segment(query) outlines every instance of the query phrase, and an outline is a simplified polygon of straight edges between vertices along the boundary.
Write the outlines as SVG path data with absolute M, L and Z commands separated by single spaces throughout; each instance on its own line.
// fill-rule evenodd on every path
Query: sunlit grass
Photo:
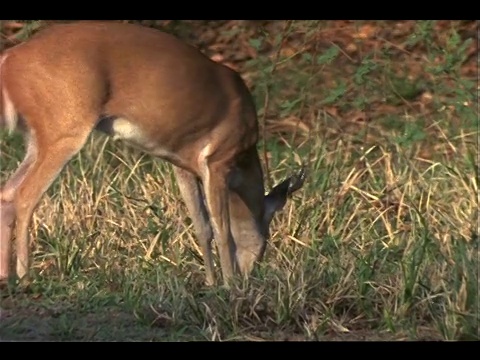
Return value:
M 190 221 L 169 165 L 98 134 L 93 135 L 81 153 L 72 160 L 41 201 L 32 223 L 34 267 L 35 278 L 27 294 L 13 287 L 3 290 L 0 302 L 0 339 L 101 340 L 260 340 L 415 339 L 478 340 L 479 302 L 478 257 L 478 122 L 474 111 L 461 118 L 457 109 L 438 107 L 431 113 L 394 114 L 377 122 L 344 122 L 315 107 L 314 97 L 326 91 L 311 81 L 303 94 L 316 94 L 300 100 L 305 103 L 302 109 L 292 106 L 288 111 L 293 119 L 268 122 L 270 137 L 266 144 L 273 183 L 279 181 L 303 163 L 307 164 L 309 175 L 304 187 L 287 204 L 271 224 L 271 236 L 264 261 L 256 268 L 248 283 L 238 281 L 231 291 L 218 287 L 205 287 L 203 262 Z M 23 154 L 20 139 L 3 135 L 1 144 L 3 181 L 14 170 Z M 337 103 L 340 108 L 348 100 L 339 97 Z M 294 79 L 296 69 L 296 64 L 287 75 Z M 306 85 L 299 80 L 291 87 Z M 360 96 L 369 96 L 367 87 Z M 258 146 L 263 157 L 263 143 Z M 441 78 L 435 86 L 441 89 Z M 459 97 L 472 97 L 462 92 Z

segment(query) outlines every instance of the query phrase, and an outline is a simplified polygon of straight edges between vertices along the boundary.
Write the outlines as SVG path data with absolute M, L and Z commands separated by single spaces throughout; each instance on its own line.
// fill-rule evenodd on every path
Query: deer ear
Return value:
M 302 166 L 302 167 L 296 174 L 292 175 L 289 179 L 289 184 L 287 192 L 287 196 L 289 196 L 302 187 L 305 181 L 306 176 L 307 174 L 305 166 Z
M 268 226 L 273 217 L 275 213 L 283 208 L 286 202 L 288 197 L 292 195 L 295 191 L 299 190 L 303 186 L 306 176 L 306 170 L 303 166 L 297 173 L 291 176 L 283 181 L 272 189 L 269 194 L 265 196 L 265 202 L 264 225 Z

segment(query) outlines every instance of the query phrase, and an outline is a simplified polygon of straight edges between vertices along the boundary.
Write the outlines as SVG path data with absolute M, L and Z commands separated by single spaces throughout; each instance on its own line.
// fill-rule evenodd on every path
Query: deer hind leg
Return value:
M 28 170 L 36 158 L 36 147 L 35 142 L 27 135 L 27 151 L 24 159 L 13 175 L 8 180 L 0 190 L 0 281 L 8 278 L 10 273 L 12 233 L 14 227 L 16 215 L 13 201 L 16 190 L 25 177 Z
M 37 132 L 31 131 L 32 141 L 35 141 L 35 159 L 28 167 L 28 169 L 21 180 L 16 187 L 13 196 L 13 206 L 16 218 L 16 253 L 17 257 L 16 270 L 17 275 L 20 279 L 26 277 L 29 269 L 29 243 L 28 230 L 33 212 L 44 193 L 55 179 L 58 175 L 66 163 L 81 149 L 92 129 L 88 126 L 80 127 L 74 127 L 64 126 L 65 132 L 58 128 L 55 133 L 47 131 L 43 128 L 36 130 L 43 130 Z M 32 118 L 30 123 L 39 124 L 49 124 L 44 118 L 36 118 L 34 122 Z
M 262 229 L 261 225 L 264 212 L 264 196 L 263 175 L 256 148 L 252 147 L 241 156 L 235 167 L 230 175 L 229 181 L 230 191 L 230 205 L 231 229 L 236 247 L 236 259 L 241 273 L 245 276 L 249 275 L 253 268 L 255 263 L 262 258 L 265 250 L 268 233 L 268 229 Z
M 4 280 L 8 278 L 10 273 L 11 251 L 11 237 L 12 229 L 14 225 L 15 221 L 15 210 L 12 201 L 1 199 L 0 202 L 0 280 Z
M 205 263 L 206 281 L 207 285 L 213 285 L 215 282 L 215 276 L 211 242 L 213 237 L 213 233 L 208 214 L 204 201 L 204 197 L 201 186 L 201 182 L 195 175 L 190 172 L 174 166 L 174 170 L 176 177 L 178 186 L 181 194 L 184 200 L 192 220 L 193 225 L 199 241 Z

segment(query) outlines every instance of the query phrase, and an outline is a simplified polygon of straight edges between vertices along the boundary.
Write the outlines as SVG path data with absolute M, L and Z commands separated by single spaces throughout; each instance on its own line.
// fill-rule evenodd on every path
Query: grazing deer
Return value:
M 96 129 L 127 142 L 148 153 L 166 160 L 173 164 L 180 191 L 188 209 L 204 256 L 207 284 L 215 284 L 211 244 L 213 237 L 217 244 L 223 278 L 226 285 L 237 269 L 243 274 L 248 275 L 256 262 L 262 258 L 269 233 L 268 228 L 274 213 L 283 207 L 288 196 L 302 186 L 305 175 L 303 170 L 277 185 L 268 195 L 264 195 L 263 174 L 256 147 L 259 135 L 255 108 L 249 90 L 236 72 L 211 60 L 196 49 L 165 33 L 137 25 L 112 22 L 83 21 L 77 23 L 54 25 L 39 32 L 26 42 L 3 52 L 0 58 L 0 121 L 10 130 L 17 128 L 25 134 L 26 155 L 20 166 L 0 190 L 0 280 L 10 276 L 12 229 L 16 229 L 16 273 L 19 278 L 25 277 L 29 269 L 29 250 L 28 229 L 32 214 L 42 196 L 69 160 L 82 148 L 91 132 Z

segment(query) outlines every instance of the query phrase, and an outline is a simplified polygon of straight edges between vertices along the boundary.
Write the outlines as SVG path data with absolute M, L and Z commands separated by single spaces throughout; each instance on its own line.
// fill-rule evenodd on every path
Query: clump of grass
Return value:
M 309 180 L 273 221 L 266 256 L 247 283 L 239 280 L 231 290 L 205 287 L 202 257 L 169 165 L 96 134 L 72 161 L 46 194 L 34 216 L 32 232 L 37 240 L 33 245 L 35 280 L 26 294 L 12 287 L 2 291 L 0 338 L 8 339 L 89 340 L 254 340 L 421 339 L 478 340 L 478 254 L 478 168 L 476 142 L 478 135 L 478 119 L 468 81 L 460 72 L 463 42 L 455 38 L 455 27 L 447 38 L 439 40 L 429 28 L 435 24 L 419 22 L 414 33 L 429 58 L 446 61 L 450 72 L 433 75 L 431 61 L 422 62 L 423 75 L 433 97 L 427 109 L 415 108 L 413 99 L 395 84 L 403 113 L 395 112 L 365 121 L 349 121 L 338 114 L 349 114 L 352 98 L 360 108 L 373 116 L 380 93 L 391 86 L 380 74 L 399 68 L 410 56 L 386 52 L 360 56 L 359 61 L 347 66 L 344 75 L 332 71 L 338 79 L 326 87 L 316 82 L 316 76 L 328 77 L 340 58 L 342 51 L 308 52 L 300 60 L 279 55 L 274 73 L 268 63 L 249 64 L 265 71 L 256 91 L 265 84 L 271 99 L 265 118 L 270 135 L 263 144 L 270 162 L 270 176 L 277 182 L 303 161 L 308 164 Z M 15 168 L 22 153 L 19 137 L 2 137 L 2 178 Z M 293 22 L 285 37 L 306 34 L 305 44 L 327 28 L 320 22 Z M 439 53 L 441 41 L 451 41 L 447 53 Z M 347 74 L 357 74 L 355 86 L 350 84 Z M 316 108 L 318 97 L 331 101 Z M 326 108 L 334 105 L 339 109 L 337 114 Z M 462 86 L 451 87 L 452 78 Z

